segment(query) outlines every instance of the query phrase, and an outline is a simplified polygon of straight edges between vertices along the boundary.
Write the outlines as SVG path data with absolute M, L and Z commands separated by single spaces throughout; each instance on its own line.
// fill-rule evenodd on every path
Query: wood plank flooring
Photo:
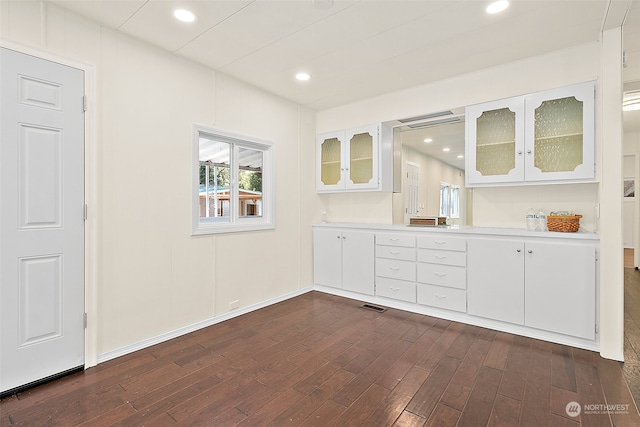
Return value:
M 0 405 L 0 426 L 340 426 L 640 426 L 640 418 L 619 364 L 588 351 L 392 309 L 380 313 L 361 308 L 361 302 L 316 292 L 309 293 L 125 356 L 1 400 Z M 566 413 L 569 402 L 580 403 L 581 413 Z M 640 387 L 638 377 L 632 377 L 634 390 Z M 640 345 L 640 332 L 631 344 Z

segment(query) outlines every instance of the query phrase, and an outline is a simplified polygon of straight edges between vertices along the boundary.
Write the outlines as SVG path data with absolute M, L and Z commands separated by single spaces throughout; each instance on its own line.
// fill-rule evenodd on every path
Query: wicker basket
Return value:
M 549 231 L 558 232 L 577 232 L 579 229 L 579 221 L 582 215 L 548 215 L 547 218 L 547 227 Z

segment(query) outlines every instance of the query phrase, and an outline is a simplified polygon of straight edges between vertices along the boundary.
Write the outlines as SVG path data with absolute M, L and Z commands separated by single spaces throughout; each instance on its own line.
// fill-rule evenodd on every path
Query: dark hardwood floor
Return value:
M 539 426 L 640 426 L 640 419 L 620 363 L 600 358 L 597 353 L 392 309 L 379 313 L 362 308 L 360 302 L 316 292 L 310 293 L 99 365 L 0 401 L 0 426 L 265 426 Z M 636 392 L 640 386 L 637 370 L 624 366 Z M 567 406 L 576 401 L 582 411 L 576 418 L 568 415 Z M 640 331 L 628 342 L 634 353 L 640 343 Z M 628 314 L 628 322 L 635 322 L 635 315 Z

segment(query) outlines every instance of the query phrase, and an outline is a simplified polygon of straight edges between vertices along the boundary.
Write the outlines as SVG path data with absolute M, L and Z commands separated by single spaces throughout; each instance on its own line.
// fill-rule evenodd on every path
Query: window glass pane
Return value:
M 440 187 L 440 216 L 449 217 L 449 185 L 443 182 Z
M 476 156 L 476 168 L 483 176 L 498 175 L 505 175 L 515 168 L 515 113 L 508 108 L 504 108 L 485 112 L 477 119 Z
M 263 152 L 259 150 L 251 149 L 240 147 L 238 150 L 238 213 L 239 217 L 262 217 L 262 182 L 263 160 Z
M 450 189 L 451 196 L 450 200 L 451 206 L 451 217 L 454 218 L 458 218 L 459 216 L 459 196 L 460 188 L 453 185 Z
M 578 166 L 583 164 L 583 102 L 573 97 L 559 99 L 545 101 L 535 111 L 534 166 L 538 168 L 543 172 L 560 172 L 573 171 Z
M 201 137 L 199 141 L 200 183 L 199 193 L 200 205 L 200 221 L 211 222 L 211 221 L 224 222 L 230 222 L 230 169 L 231 147 L 229 143 L 223 142 Z
M 373 177 L 373 136 L 367 132 L 353 135 L 350 142 L 350 163 L 349 176 L 351 181 L 355 184 L 365 184 L 370 182 Z

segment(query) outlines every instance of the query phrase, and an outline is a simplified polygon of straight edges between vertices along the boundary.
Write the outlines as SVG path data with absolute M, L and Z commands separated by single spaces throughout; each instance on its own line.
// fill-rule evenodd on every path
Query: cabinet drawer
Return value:
M 411 281 L 416 281 L 416 264 L 410 261 L 386 259 L 382 258 L 377 258 L 375 262 L 375 268 L 376 276 Z
M 466 252 L 431 249 L 418 249 L 417 258 L 418 261 L 422 262 L 447 265 L 459 266 L 466 267 Z
M 434 264 L 424 263 L 417 263 L 417 281 L 423 283 L 462 289 L 466 289 L 466 268 L 464 267 Z
M 399 280 L 380 277 L 376 277 L 376 295 L 403 301 L 415 303 L 416 301 L 416 285 L 414 282 L 410 282 Z
M 416 243 L 416 238 L 412 235 L 403 234 L 381 233 L 376 233 L 376 244 L 383 245 L 394 246 L 411 247 L 415 247 Z
M 434 249 L 456 251 L 466 251 L 466 241 L 464 238 L 444 236 L 418 236 L 417 241 L 417 246 L 420 248 Z
M 387 246 L 383 245 L 376 245 L 376 257 L 383 258 L 403 260 L 412 261 L 416 261 L 416 249 L 412 247 Z
M 458 289 L 447 288 L 438 286 L 417 284 L 417 301 L 419 304 L 432 306 L 452 310 L 463 312 L 466 312 L 466 291 Z

